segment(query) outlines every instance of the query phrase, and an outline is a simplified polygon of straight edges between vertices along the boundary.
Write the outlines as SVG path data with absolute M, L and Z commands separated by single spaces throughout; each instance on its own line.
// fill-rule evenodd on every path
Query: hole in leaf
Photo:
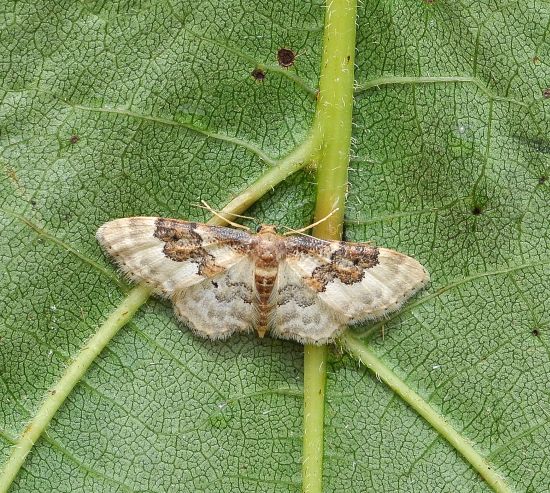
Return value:
M 533 329 L 531 333 L 532 333 L 532 335 L 536 337 L 540 336 L 540 332 L 539 329 L 535 328 L 536 329 Z
M 472 210 L 472 214 L 476 215 L 480 215 L 482 213 L 482 209 L 481 206 L 474 206 Z

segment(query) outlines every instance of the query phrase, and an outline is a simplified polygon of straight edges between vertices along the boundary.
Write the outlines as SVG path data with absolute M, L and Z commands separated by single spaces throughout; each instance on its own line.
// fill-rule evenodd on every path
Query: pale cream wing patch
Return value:
M 321 299 L 316 292 L 306 286 L 300 276 L 283 261 L 279 268 L 277 283 L 273 296 L 273 306 L 270 324 L 270 334 L 275 337 L 295 340 L 304 344 L 325 344 L 334 339 L 345 327 L 345 321 L 344 317 Z
M 256 324 L 258 313 L 256 305 L 257 296 L 253 289 L 254 264 L 250 259 L 245 258 L 224 273 L 188 288 L 176 291 L 172 297 L 177 316 L 195 332 L 205 337 L 213 339 L 224 339 L 236 332 L 251 332 Z
M 112 256 L 121 269 L 132 281 L 149 283 L 157 293 L 169 297 L 176 291 L 187 288 L 224 272 L 247 256 L 251 237 L 248 233 L 229 228 L 218 227 L 178 220 L 153 217 L 132 217 L 114 220 L 104 224 L 99 229 L 96 236 L 106 253 Z
M 291 237 L 288 242 L 287 262 L 289 267 L 299 275 L 305 285 L 311 290 L 347 324 L 357 323 L 364 320 L 380 318 L 397 309 L 409 298 L 426 285 L 429 279 L 428 273 L 418 261 L 408 256 L 395 251 L 383 248 L 378 248 L 362 243 L 331 242 L 305 237 Z

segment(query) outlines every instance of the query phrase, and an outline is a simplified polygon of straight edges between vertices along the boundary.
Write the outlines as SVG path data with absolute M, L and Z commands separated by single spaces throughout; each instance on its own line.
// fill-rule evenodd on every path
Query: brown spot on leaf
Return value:
M 550 87 L 543 89 L 543 93 L 542 93 L 544 98 L 546 99 L 550 98 Z
M 536 328 L 534 329 L 533 329 L 531 333 L 532 333 L 533 336 L 538 337 L 540 336 L 540 331 Z
M 69 140 L 71 144 L 76 144 L 80 139 L 79 135 L 73 134 L 70 138 Z
M 540 176 L 538 180 L 538 183 L 541 185 L 545 184 L 548 179 L 548 177 L 546 176 Z
M 280 66 L 284 68 L 288 68 L 293 65 L 296 57 L 296 53 L 292 50 L 287 48 L 280 48 L 277 53 L 277 59 Z
M 474 206 L 472 210 L 472 214 L 477 215 L 481 215 L 483 211 L 482 210 L 481 206 Z
M 261 82 L 262 81 L 264 80 L 266 75 L 264 71 L 264 70 L 258 67 L 251 72 L 252 77 L 256 80 Z

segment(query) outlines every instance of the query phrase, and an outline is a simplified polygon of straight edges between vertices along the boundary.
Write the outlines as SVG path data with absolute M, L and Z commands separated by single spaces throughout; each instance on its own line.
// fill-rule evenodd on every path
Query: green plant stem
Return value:
M 345 209 L 345 201 L 348 183 L 348 171 L 351 141 L 352 126 L 356 14 L 356 0 L 333 0 L 328 3 L 326 13 L 322 63 L 316 121 L 322 137 L 322 155 L 317 170 L 317 194 L 315 220 L 319 220 L 336 211 L 331 217 L 314 228 L 313 233 L 317 237 L 334 240 L 341 239 Z
M 304 349 L 304 421 L 303 444 L 303 493 L 313 493 L 322 492 L 323 450 L 324 409 L 326 377 L 327 346 L 306 345 Z
M 477 452 L 466 438 L 461 435 L 433 408 L 419 395 L 411 389 L 380 360 L 364 343 L 348 333 L 344 333 L 339 340 L 343 347 L 372 371 L 383 381 L 412 408 L 419 414 L 450 444 L 454 447 L 481 476 L 496 493 L 511 493 L 511 489 L 507 486 L 505 482 L 487 461 L 484 457 Z
M 14 446 L 12 452 L 0 474 L 0 493 L 6 493 L 31 449 L 47 427 L 55 414 L 67 397 L 95 359 L 107 344 L 130 319 L 150 295 L 150 288 L 143 286 L 139 286 L 133 289 L 93 336 L 89 339 L 66 369 L 62 376 L 49 391 L 45 399 L 37 412 L 25 429 Z
M 331 216 L 314 228 L 313 235 L 324 239 L 339 240 L 342 234 L 347 186 L 352 124 L 354 73 L 356 2 L 352 0 L 333 0 L 327 4 L 318 104 L 314 125 L 322 139 L 321 154 L 317 169 L 317 193 L 315 213 L 315 221 Z M 322 346 L 306 345 L 304 352 L 304 420 L 302 486 L 304 493 L 323 493 L 323 466 L 324 410 L 326 375 L 327 348 Z

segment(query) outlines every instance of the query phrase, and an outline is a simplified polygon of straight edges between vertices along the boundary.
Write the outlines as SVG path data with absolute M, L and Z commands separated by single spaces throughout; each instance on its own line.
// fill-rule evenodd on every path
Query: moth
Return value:
M 324 344 L 334 340 L 347 325 L 380 318 L 397 309 L 428 282 L 428 273 L 418 261 L 399 252 L 362 243 L 323 240 L 303 235 L 284 236 L 277 234 L 275 226 L 261 225 L 256 234 L 231 228 L 157 217 L 132 217 L 113 220 L 102 225 L 97 232 L 97 238 L 105 252 L 113 258 L 120 268 L 132 281 L 148 283 L 155 293 L 172 301 L 176 315 L 197 334 L 212 339 L 224 339 L 235 333 L 256 331 L 261 338 L 267 333 L 274 337 L 295 340 L 305 344 Z

